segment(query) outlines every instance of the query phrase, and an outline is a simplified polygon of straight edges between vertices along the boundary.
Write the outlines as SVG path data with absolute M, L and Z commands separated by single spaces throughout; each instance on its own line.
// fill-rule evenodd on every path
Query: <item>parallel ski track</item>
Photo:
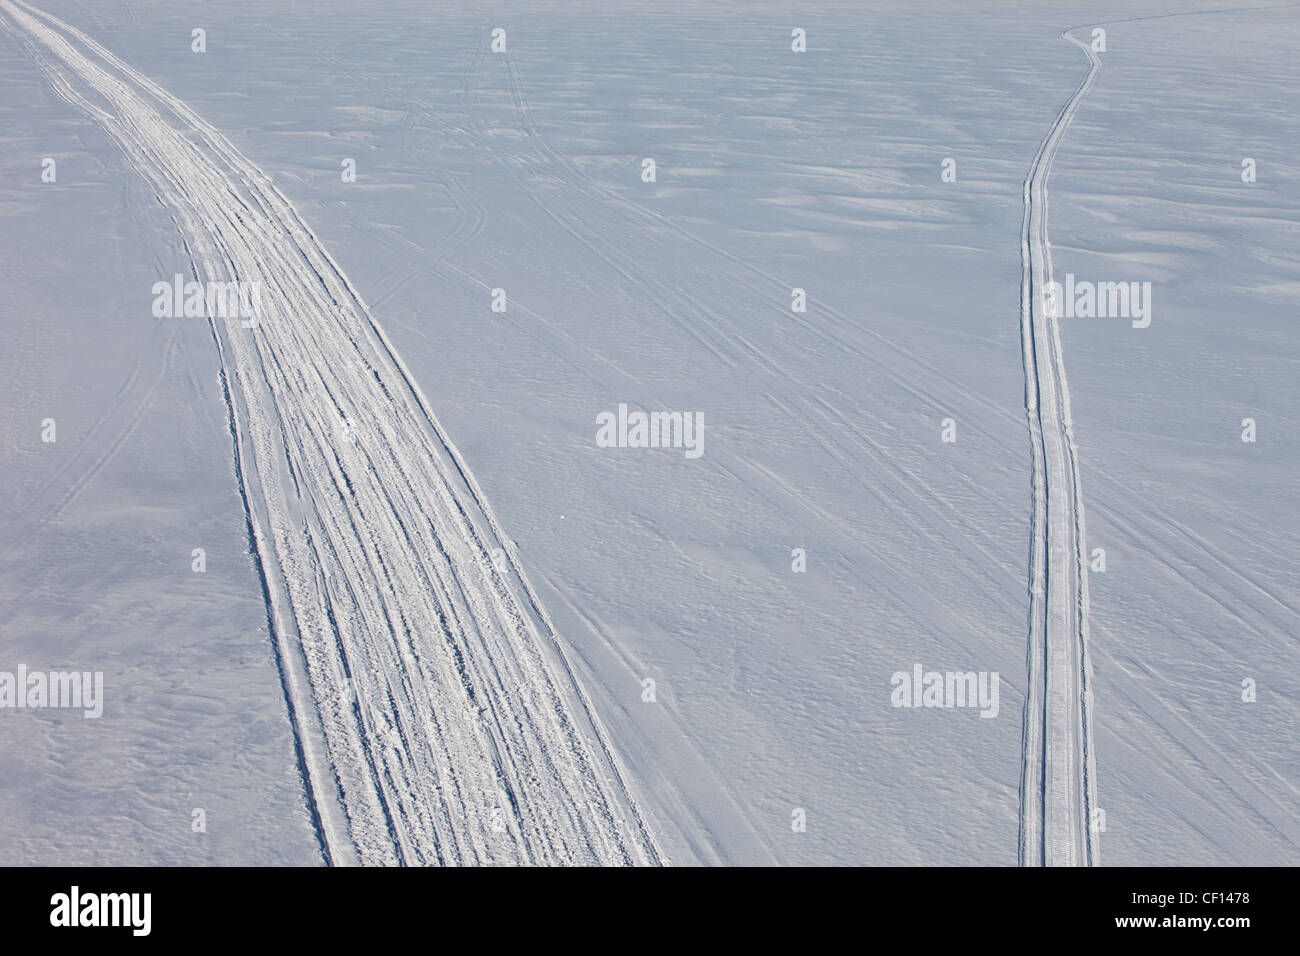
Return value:
M 239 478 L 267 594 L 270 619 L 309 800 L 328 863 L 528 863 L 656 864 L 665 862 L 544 611 L 471 474 L 363 301 L 271 179 L 188 107 L 79 31 L 19 0 L 0 0 L 5 25 L 23 40 L 59 95 L 104 127 L 174 215 L 198 280 L 261 282 L 258 325 L 247 329 L 236 319 L 209 319 L 222 360 Z
M 1021 865 L 1096 865 L 1100 860 L 1090 821 L 1096 801 L 1095 755 L 1092 740 L 1090 669 L 1088 655 L 1088 594 L 1083 501 L 1057 317 L 1046 306 L 1045 293 L 1052 280 L 1051 248 L 1048 236 L 1048 176 L 1061 139 L 1100 70 L 1100 61 L 1089 45 L 1065 32 L 1061 35 L 1084 50 L 1090 69 L 1056 118 L 1035 155 L 1023 188 L 1021 326 L 1026 388 L 1025 402 L 1032 447 L 1032 490 L 1028 688 L 1024 718 L 1019 851 Z

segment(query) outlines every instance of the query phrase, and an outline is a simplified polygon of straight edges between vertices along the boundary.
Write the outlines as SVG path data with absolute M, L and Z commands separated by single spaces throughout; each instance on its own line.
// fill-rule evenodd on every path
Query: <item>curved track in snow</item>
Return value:
M 1057 318 L 1044 297 L 1052 279 L 1047 182 L 1060 141 L 1101 68 L 1097 53 L 1067 32 L 1061 35 L 1083 49 L 1089 60 L 1089 71 L 1057 116 L 1034 157 L 1023 190 L 1021 329 L 1026 385 L 1026 408 L 1033 454 L 1028 681 L 1024 721 L 1019 853 L 1021 865 L 1095 865 L 1100 861 L 1090 819 L 1096 804 L 1088 639 L 1088 594 L 1084 509 Z
M 307 791 L 327 861 L 334 863 L 665 863 L 543 609 L 474 479 L 366 305 L 292 206 L 264 173 L 190 108 L 74 28 L 18 0 L 0 0 L 0 23 L 21 38 L 59 95 L 103 127 L 172 213 L 191 257 L 194 280 L 260 282 L 260 303 L 255 328 L 235 318 L 209 318 L 221 359 L 237 465 Z

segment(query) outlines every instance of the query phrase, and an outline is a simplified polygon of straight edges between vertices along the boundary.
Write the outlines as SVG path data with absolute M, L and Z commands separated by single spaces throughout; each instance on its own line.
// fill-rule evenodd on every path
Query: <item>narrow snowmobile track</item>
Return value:
M 79 31 L 19 0 L 0 0 L 1 23 L 22 40 L 59 95 L 105 129 L 171 212 L 187 246 L 195 281 L 260 283 L 256 321 L 208 316 L 222 365 L 238 471 L 307 793 L 328 863 L 526 863 L 657 864 L 664 861 L 555 633 L 474 479 L 367 307 L 297 213 L 268 177 L 192 110 Z
M 1100 862 L 1090 818 L 1096 805 L 1088 637 L 1088 595 L 1083 502 L 1057 318 L 1045 297 L 1053 276 L 1048 231 L 1047 182 L 1060 141 L 1101 68 L 1097 53 L 1067 32 L 1061 35 L 1083 49 L 1089 60 L 1089 71 L 1057 116 L 1033 159 L 1023 190 L 1021 328 L 1026 387 L 1026 408 L 1033 456 L 1032 489 L 1028 687 L 1024 719 L 1019 854 L 1021 865 L 1094 865 Z

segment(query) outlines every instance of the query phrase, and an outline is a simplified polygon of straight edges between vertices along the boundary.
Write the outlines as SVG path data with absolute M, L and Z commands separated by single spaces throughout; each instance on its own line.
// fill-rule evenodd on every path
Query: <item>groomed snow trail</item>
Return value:
M 261 283 L 256 327 L 235 318 L 208 318 L 221 356 L 236 459 L 307 793 L 328 863 L 658 864 L 664 861 L 553 629 L 471 474 L 368 309 L 286 198 L 208 122 L 81 32 L 19 0 L 0 0 L 0 23 L 23 40 L 58 94 L 103 127 L 176 218 L 198 281 Z
M 1088 655 L 1088 597 L 1083 504 L 1057 316 L 1044 299 L 1053 277 L 1048 231 L 1047 182 L 1056 150 L 1078 107 L 1099 73 L 1100 61 L 1093 49 L 1067 32 L 1061 35 L 1085 50 L 1090 70 L 1057 116 L 1034 157 L 1023 191 L 1021 323 L 1027 414 L 1033 454 L 1028 681 L 1024 722 L 1019 851 L 1020 865 L 1097 865 L 1098 850 L 1090 821 L 1095 806 L 1096 779 L 1090 720 L 1091 691 Z

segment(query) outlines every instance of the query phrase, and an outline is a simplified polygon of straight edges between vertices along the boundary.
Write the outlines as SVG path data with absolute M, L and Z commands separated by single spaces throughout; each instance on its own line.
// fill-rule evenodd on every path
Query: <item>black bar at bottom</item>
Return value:
M 918 947 L 985 944 L 1031 938 L 1071 942 L 1102 937 L 1147 943 L 1168 940 L 1180 946 L 1195 938 L 1229 946 L 1282 932 L 1292 873 L 1288 870 L 1196 868 L 1058 870 L 954 869 L 701 870 L 602 872 L 591 870 L 399 870 L 51 868 L 0 870 L 0 921 L 6 942 L 132 945 L 241 942 L 303 945 L 389 945 L 411 935 L 436 949 L 482 927 L 496 946 L 505 934 L 549 945 L 618 945 L 618 941 L 671 944 L 718 936 L 732 941 L 779 932 L 819 938 L 842 931 L 864 944 L 900 932 Z

